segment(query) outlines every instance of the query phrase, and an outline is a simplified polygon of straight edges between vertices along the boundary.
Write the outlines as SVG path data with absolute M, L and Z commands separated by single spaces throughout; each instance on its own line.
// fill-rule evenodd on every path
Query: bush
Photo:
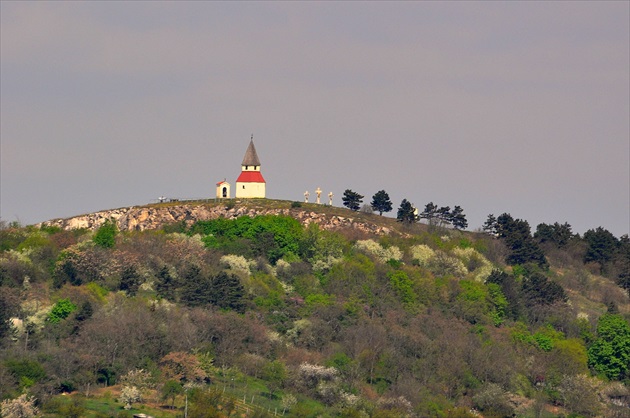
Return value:
M 114 247 L 115 243 L 115 238 L 117 234 L 117 227 L 115 223 L 109 220 L 107 220 L 96 232 L 93 238 L 93 242 L 97 245 L 106 248 L 110 248 Z
M 489 416 L 495 416 L 508 417 L 513 416 L 514 410 L 508 399 L 507 394 L 498 384 L 489 383 L 478 393 L 473 398 L 474 405 L 480 410 Z
M 73 312 L 77 309 L 77 306 L 68 299 L 61 299 L 54 305 L 48 317 L 49 322 L 53 323 L 57 323 L 66 318 Z

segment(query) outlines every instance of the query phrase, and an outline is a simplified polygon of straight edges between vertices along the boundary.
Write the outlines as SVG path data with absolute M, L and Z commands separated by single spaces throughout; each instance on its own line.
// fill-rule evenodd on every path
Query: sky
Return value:
M 31 2 L 0 1 L 0 219 L 28 224 L 103 210 L 155 202 L 157 198 L 213 198 L 216 182 L 225 179 L 234 185 L 252 133 L 270 198 L 301 201 L 307 189 L 313 198 L 316 187 L 334 194 L 333 204 L 339 207 L 346 188 L 364 195 L 366 204 L 379 189 L 389 192 L 395 212 L 404 198 L 422 210 L 427 203 L 463 208 L 471 231 L 481 227 L 489 215 L 506 213 L 528 221 L 533 231 L 539 223 L 568 222 L 577 234 L 601 226 L 619 237 L 630 230 L 630 1 L 463 2 L 250 2 L 150 1 Z

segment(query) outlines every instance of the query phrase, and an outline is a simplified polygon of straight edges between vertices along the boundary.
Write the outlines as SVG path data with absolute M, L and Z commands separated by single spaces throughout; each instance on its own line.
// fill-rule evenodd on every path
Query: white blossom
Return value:
M 124 409 L 128 410 L 132 408 L 132 403 L 137 402 L 142 402 L 142 395 L 140 390 L 135 386 L 123 386 L 119 397 L 119 401 L 124 404 Z
M 400 249 L 395 246 L 391 246 L 386 248 L 382 246 L 378 243 L 373 240 L 369 239 L 370 240 L 360 240 L 355 243 L 355 248 L 359 251 L 375 256 L 379 261 L 384 263 L 392 259 L 397 261 L 402 259 L 402 253 Z
M 250 276 L 250 269 L 252 262 L 248 261 L 245 257 L 237 255 L 229 254 L 221 257 L 220 262 L 226 267 L 238 273 L 240 273 L 246 276 Z
M 435 257 L 435 251 L 428 246 L 423 244 L 415 245 L 410 248 L 411 255 L 413 260 L 418 263 L 419 266 L 427 267 L 431 259 Z
M 9 399 L 2 402 L 0 408 L 1 416 L 5 418 L 30 418 L 36 416 L 38 413 L 38 409 L 34 405 L 36 399 L 33 397 L 29 397 L 25 394 L 23 394 L 15 399 Z
M 452 251 L 453 255 L 454 255 L 463 261 L 469 272 L 473 274 L 475 281 L 484 282 L 492 272 L 494 268 L 491 262 L 488 260 L 480 253 L 471 247 L 465 248 L 456 247 Z

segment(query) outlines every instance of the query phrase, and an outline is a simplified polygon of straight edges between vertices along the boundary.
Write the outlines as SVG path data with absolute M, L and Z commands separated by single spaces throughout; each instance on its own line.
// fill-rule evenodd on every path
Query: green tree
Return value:
M 181 383 L 176 380 L 170 379 L 163 384 L 161 392 L 161 400 L 165 401 L 169 399 L 171 400 L 171 409 L 174 409 L 174 405 L 176 398 L 184 393 L 184 389 Z
M 262 378 L 265 380 L 271 396 L 275 396 L 275 392 L 281 388 L 287 378 L 287 372 L 284 363 L 278 360 L 275 360 L 268 363 L 263 367 L 262 374 Z
M 515 320 L 519 319 L 523 311 L 521 293 L 519 284 L 513 276 L 499 270 L 493 270 L 486 280 L 490 292 L 494 292 L 494 287 L 491 285 L 496 285 L 500 288 L 500 292 L 506 300 L 507 304 L 502 309 L 504 313 L 506 317 Z M 503 304 L 500 300 L 496 299 L 499 305 Z M 501 309 L 495 305 L 497 310 Z M 496 296 L 500 299 L 499 295 Z
M 388 194 L 385 190 L 382 190 L 373 195 L 371 206 L 374 211 L 378 211 L 381 216 L 383 212 L 388 212 L 392 211 L 392 203 Z
M 395 271 L 388 273 L 389 282 L 392 287 L 396 292 L 401 301 L 405 305 L 411 305 L 416 302 L 417 297 L 413 289 L 413 283 L 406 273 L 402 271 Z
M 254 258 L 264 255 L 273 265 L 278 260 L 288 254 L 297 254 L 299 250 L 304 228 L 297 220 L 289 216 L 265 215 L 253 217 L 244 216 L 234 219 L 217 218 L 213 220 L 196 222 L 190 229 L 189 234 L 199 234 L 204 235 L 203 241 L 207 247 L 220 249 L 229 253 Z
M 358 211 L 360 208 L 363 201 L 364 196 L 357 193 L 349 189 L 346 189 L 342 197 L 343 205 L 353 211 Z
M 620 314 L 604 314 L 599 319 L 597 327 L 597 338 L 588 350 L 588 363 L 595 371 L 604 375 L 610 379 L 622 380 L 630 376 L 630 324 Z
M 60 299 L 54 306 L 49 314 L 48 319 L 51 323 L 57 323 L 66 318 L 73 312 L 77 309 L 77 306 L 68 299 Z
M 397 215 L 397 221 L 401 222 L 408 225 L 415 223 L 418 219 L 418 215 L 416 214 L 416 210 L 411 203 L 405 199 L 403 199 L 398 210 Z
M 98 228 L 93 238 L 93 242 L 97 245 L 104 248 L 110 248 L 114 247 L 115 243 L 115 239 L 118 231 L 115 222 L 107 220 L 102 226 Z

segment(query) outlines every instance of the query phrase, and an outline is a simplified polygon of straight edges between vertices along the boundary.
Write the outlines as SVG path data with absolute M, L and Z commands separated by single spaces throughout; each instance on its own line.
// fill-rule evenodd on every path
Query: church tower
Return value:
M 253 141 L 253 134 L 241 165 L 241 173 L 236 181 L 235 196 L 237 198 L 265 198 L 266 188 L 266 183 L 260 171 L 260 163 Z

